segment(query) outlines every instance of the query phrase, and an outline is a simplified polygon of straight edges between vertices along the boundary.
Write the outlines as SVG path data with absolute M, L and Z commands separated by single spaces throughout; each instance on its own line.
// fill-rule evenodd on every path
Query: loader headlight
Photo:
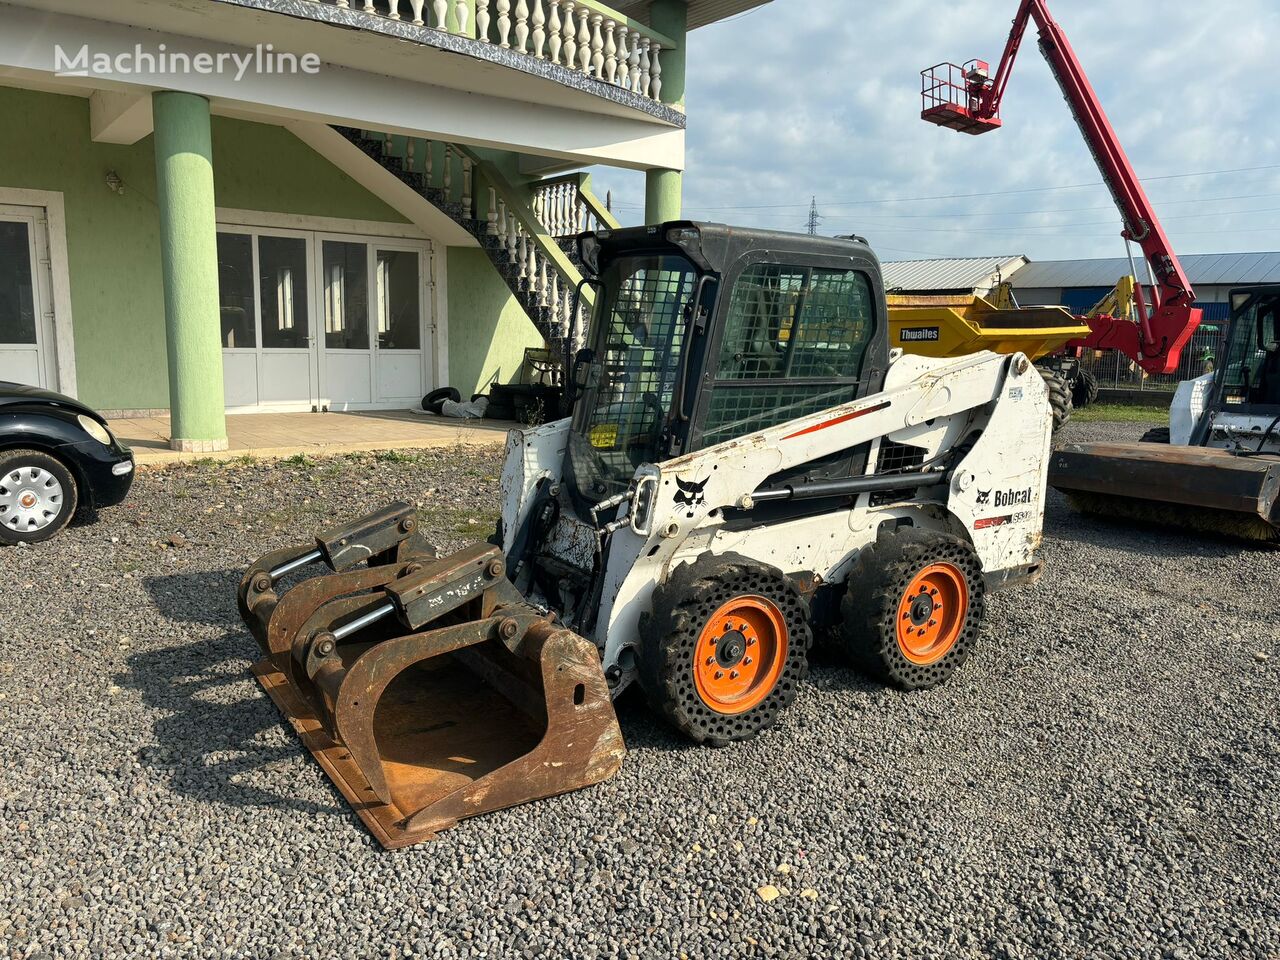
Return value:
M 658 489 L 658 476 L 650 474 L 639 478 L 630 512 L 631 530 L 638 535 L 648 537 L 652 531 L 652 526 L 654 506 Z
M 81 414 L 77 416 L 77 421 L 81 428 L 93 438 L 102 444 L 109 446 L 112 442 L 112 437 L 109 431 L 97 421 L 85 415 Z

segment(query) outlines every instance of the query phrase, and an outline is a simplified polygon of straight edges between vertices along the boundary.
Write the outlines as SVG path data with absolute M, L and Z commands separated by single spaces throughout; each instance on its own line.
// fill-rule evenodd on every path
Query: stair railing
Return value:
M 591 174 L 574 173 L 567 175 L 538 181 L 531 185 L 533 192 L 533 211 L 549 234 L 556 239 L 566 239 L 584 232 L 605 229 L 617 229 L 621 226 L 609 209 L 591 190 Z

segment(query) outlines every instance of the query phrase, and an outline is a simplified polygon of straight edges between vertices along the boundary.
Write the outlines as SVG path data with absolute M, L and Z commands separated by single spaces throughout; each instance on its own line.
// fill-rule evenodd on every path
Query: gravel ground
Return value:
M 0 836 L 7 866 L 0 881 L 0 956 L 559 957 L 1280 958 L 1280 809 L 1277 701 L 1276 553 L 1080 519 L 1052 496 L 1044 555 L 1050 573 L 1039 585 L 994 597 L 979 653 L 945 688 L 911 696 L 880 689 L 841 667 L 823 664 L 779 726 L 753 742 L 716 751 L 684 745 L 625 697 L 619 714 L 631 752 L 619 777 L 590 790 L 464 823 L 432 843 L 389 855 L 374 844 L 248 674 L 254 644 L 236 618 L 232 590 L 249 559 L 370 503 L 401 496 L 425 504 L 425 526 L 444 548 L 486 535 L 496 500 L 497 454 L 459 453 L 192 467 L 143 474 L 131 503 L 42 547 L 4 553 L 9 595 L 0 629 L 0 697 L 7 751 L 0 774 Z M 1069 427 L 1076 438 L 1137 437 L 1144 424 Z

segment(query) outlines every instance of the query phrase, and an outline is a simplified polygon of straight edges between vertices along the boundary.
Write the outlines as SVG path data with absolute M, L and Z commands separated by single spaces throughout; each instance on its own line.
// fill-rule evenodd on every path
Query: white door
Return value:
M 420 402 L 430 382 L 428 364 L 430 357 L 427 316 L 430 300 L 428 293 L 429 255 L 419 248 L 377 244 L 373 258 L 374 274 L 375 383 L 377 401 L 386 404 L 415 404 Z
M 421 241 L 373 239 L 352 235 L 227 226 L 218 232 L 220 298 L 226 407 L 231 411 L 388 409 L 416 405 L 430 388 L 433 345 L 428 324 L 431 246 Z
M 227 229 L 218 232 L 219 291 L 224 370 L 224 393 L 227 410 L 317 409 L 320 403 L 310 233 Z
M 43 208 L 0 205 L 0 379 L 41 387 L 57 388 L 53 323 L 51 281 L 48 252 L 47 219 Z

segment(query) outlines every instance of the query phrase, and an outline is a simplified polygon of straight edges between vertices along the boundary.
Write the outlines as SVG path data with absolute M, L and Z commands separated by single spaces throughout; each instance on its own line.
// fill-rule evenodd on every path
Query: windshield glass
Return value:
M 579 494 L 594 503 L 624 490 L 640 464 L 662 460 L 664 430 L 673 401 L 680 372 L 687 318 L 684 310 L 694 292 L 699 274 L 695 266 L 681 256 L 668 254 L 623 257 L 608 265 L 602 276 L 591 345 L 596 357 L 588 387 L 583 393 L 570 442 L 570 461 Z
M 1256 297 L 1249 308 L 1240 315 L 1233 327 L 1223 377 L 1222 403 L 1227 407 L 1252 406 L 1280 406 L 1280 293 Z

